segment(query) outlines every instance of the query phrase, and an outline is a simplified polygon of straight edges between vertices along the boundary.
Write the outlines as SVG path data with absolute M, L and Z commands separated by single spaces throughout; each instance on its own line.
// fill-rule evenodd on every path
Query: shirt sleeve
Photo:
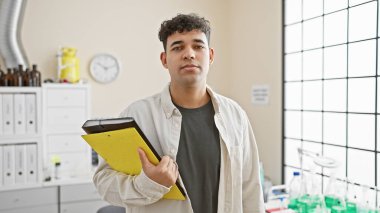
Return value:
M 158 201 L 167 193 L 171 190 L 168 188 L 155 182 L 148 177 L 146 175 L 143 171 L 138 175 L 131 176 L 114 170 L 102 159 L 100 157 L 100 163 L 93 177 L 93 181 L 102 199 L 114 205 L 119 206 L 137 206 L 148 205 Z
M 249 121 L 247 116 L 245 115 L 244 141 L 243 164 L 243 168 L 245 168 L 243 172 L 243 208 L 245 213 L 264 213 L 264 206 L 263 193 L 260 180 L 259 167 L 259 158 L 257 146 L 256 142 L 251 125 Z

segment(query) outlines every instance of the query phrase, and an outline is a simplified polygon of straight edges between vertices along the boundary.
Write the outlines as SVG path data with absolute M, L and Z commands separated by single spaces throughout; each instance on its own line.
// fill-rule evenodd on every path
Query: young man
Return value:
M 162 92 L 146 99 L 138 101 L 130 105 L 121 115 L 125 117 L 129 116 L 134 118 L 156 150 L 163 158 L 157 166 L 151 164 L 142 150 L 138 150 L 143 169 L 139 175 L 133 176 L 114 171 L 103 160 L 94 176 L 94 182 L 99 192 L 104 199 L 112 204 L 126 207 L 126 212 L 161 213 L 202 213 L 229 212 L 233 213 L 246 212 L 260 213 L 264 212 L 264 207 L 261 187 L 259 177 L 259 161 L 257 147 L 250 123 L 246 114 L 237 103 L 212 91 L 206 84 L 209 67 L 214 58 L 214 50 L 209 47 L 210 39 L 210 27 L 208 21 L 194 14 L 186 15 L 180 14 L 175 17 L 162 23 L 158 38 L 163 42 L 164 50 L 160 57 L 163 65 L 169 72 L 172 81 Z M 176 183 L 177 178 L 186 192 L 186 201 L 160 199 Z

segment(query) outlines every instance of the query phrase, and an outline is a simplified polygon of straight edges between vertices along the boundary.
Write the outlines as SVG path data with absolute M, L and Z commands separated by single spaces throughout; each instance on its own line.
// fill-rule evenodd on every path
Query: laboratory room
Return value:
M 380 104 L 380 45 L 379 41 L 380 7 L 378 0 L 195 0 L 189 1 L 167 0 L 154 1 L 148 0 L 70 0 L 62 1 L 40 0 L 0 0 L 0 213 L 249 213 L 380 213 L 380 207 Z

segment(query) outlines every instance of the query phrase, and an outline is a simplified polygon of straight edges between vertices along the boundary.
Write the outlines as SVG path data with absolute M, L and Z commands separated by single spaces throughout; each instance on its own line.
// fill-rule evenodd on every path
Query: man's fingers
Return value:
M 170 159 L 167 165 L 168 170 L 169 169 L 172 169 L 174 166 L 173 160 Z
M 170 157 L 165 155 L 165 156 L 162 157 L 161 161 L 164 165 L 168 165 L 166 164 L 170 163 L 171 159 Z
M 180 170 L 176 169 L 175 174 L 175 179 L 177 180 L 179 176 L 179 171 Z
M 170 163 L 171 159 L 169 156 L 163 156 L 161 160 L 162 161 L 160 161 L 158 166 L 161 168 L 167 168 Z
M 150 165 L 151 165 L 151 164 L 144 151 L 140 148 L 138 148 L 138 151 L 137 149 L 139 156 L 140 160 L 142 164 L 142 167 L 145 168 Z

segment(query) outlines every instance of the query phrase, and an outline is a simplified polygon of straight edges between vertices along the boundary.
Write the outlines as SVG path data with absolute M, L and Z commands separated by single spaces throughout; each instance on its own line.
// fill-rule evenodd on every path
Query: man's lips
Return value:
M 181 65 L 181 69 L 187 69 L 200 68 L 199 66 L 191 64 L 182 66 Z

